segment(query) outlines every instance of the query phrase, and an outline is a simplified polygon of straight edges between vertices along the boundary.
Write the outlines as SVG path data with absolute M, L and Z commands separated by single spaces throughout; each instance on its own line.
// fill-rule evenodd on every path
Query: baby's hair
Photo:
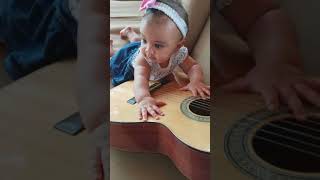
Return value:
M 184 20 L 188 28 L 188 15 L 182 4 L 180 0 L 157 0 L 157 2 L 160 2 L 166 4 L 176 11 L 183 20 Z M 154 17 L 160 18 L 164 16 L 168 16 L 166 14 L 159 10 L 150 8 L 150 9 L 147 10 L 143 17 L 144 18 L 150 15 L 152 15 Z

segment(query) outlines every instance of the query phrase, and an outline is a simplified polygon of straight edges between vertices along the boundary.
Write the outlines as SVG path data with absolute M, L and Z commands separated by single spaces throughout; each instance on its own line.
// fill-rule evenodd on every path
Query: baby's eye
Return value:
M 144 45 L 146 42 L 146 41 L 147 40 L 143 39 L 141 40 Z
M 155 47 L 159 49 L 163 47 L 163 45 L 159 44 L 155 44 Z

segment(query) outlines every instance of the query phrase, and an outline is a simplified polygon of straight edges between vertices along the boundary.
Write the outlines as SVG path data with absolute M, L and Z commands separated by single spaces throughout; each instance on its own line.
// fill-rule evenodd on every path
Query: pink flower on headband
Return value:
M 140 5 L 140 10 L 139 8 L 140 11 L 156 6 L 154 5 L 158 5 L 157 4 L 156 0 L 143 0 Z

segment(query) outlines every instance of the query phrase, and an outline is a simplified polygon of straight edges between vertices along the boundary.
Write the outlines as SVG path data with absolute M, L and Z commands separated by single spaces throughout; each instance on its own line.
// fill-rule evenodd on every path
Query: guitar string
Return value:
M 180 99 L 183 98 L 185 98 L 187 96 L 193 96 L 188 94 L 183 95 L 179 95 L 172 93 L 159 93 L 156 95 L 171 95 Z M 208 104 L 209 106 L 210 102 L 211 104 L 210 99 L 206 98 L 208 99 L 202 99 L 202 97 L 200 96 L 195 96 L 201 98 L 198 100 L 202 100 L 202 104 Z
M 169 92 L 176 91 L 177 91 L 177 89 L 173 88 L 168 88 L 164 90 L 163 90 L 160 92 L 157 93 L 161 95 L 164 94 L 174 94 Z M 181 91 L 181 93 L 186 93 L 186 91 L 178 90 Z
M 288 148 L 294 149 L 301 152 L 315 156 L 320 158 L 320 155 L 319 155 L 315 153 L 311 152 L 298 148 L 278 142 L 262 137 L 258 135 L 254 137 L 257 137 L 264 140 L 270 141 L 279 145 L 284 146 Z M 319 148 L 320 146 L 315 144 L 310 143 L 297 140 L 288 136 L 286 136 L 269 131 L 261 129 L 261 131 L 263 131 L 267 133 L 276 135 L 299 143 L 308 145 Z M 271 126 L 272 126 L 296 133 L 304 136 L 311 137 L 315 139 L 319 140 L 319 138 L 308 134 L 282 127 L 281 126 L 272 124 Z M 319 131 L 313 128 L 307 127 L 293 122 L 287 121 L 286 121 L 287 123 L 307 129 L 319 132 Z M 172 96 L 179 97 L 179 98 L 182 97 L 172 93 L 167 93 L 171 91 L 169 90 L 165 91 L 162 91 L 162 93 L 158 93 L 158 95 L 169 94 Z M 207 105 L 206 101 L 202 101 L 205 103 L 201 103 L 201 101 L 195 101 L 194 104 L 198 104 L 197 103 L 200 105 L 206 104 Z M 250 118 L 252 120 L 259 121 L 257 120 Z M 191 103 L 190 106 L 192 106 Z M 316 123 L 315 121 L 314 123 Z M 209 106 L 209 103 L 208 104 Z
M 189 105 L 191 106 L 189 107 L 197 107 L 201 109 L 209 112 L 211 111 L 210 106 L 210 101 L 200 101 L 203 99 L 200 99 L 196 101 L 191 102 L 193 103 Z M 177 101 L 174 102 L 181 103 L 181 97 L 186 97 L 184 96 L 180 96 L 173 93 L 170 93 L 170 92 L 178 90 L 175 88 L 167 88 L 166 90 L 162 90 L 162 92 L 161 93 L 157 93 L 157 95 L 167 95 L 174 96 L 169 99 L 173 100 L 172 99 Z
M 316 148 L 320 149 L 320 145 L 311 143 L 310 142 L 306 142 L 304 141 L 298 140 L 294 138 L 280 134 L 279 134 L 275 132 L 263 129 L 259 129 L 259 131 L 262 131 L 268 134 L 270 134 L 281 137 L 286 139 L 290 139 L 289 140 L 297 142 L 303 144 L 315 147 Z
M 317 125 L 320 125 L 320 122 L 312 121 L 314 120 L 305 119 L 304 121 L 310 122 Z
M 170 93 L 173 91 L 177 91 L 177 89 L 175 88 L 168 88 L 164 90 L 161 90 L 163 91 L 156 93 L 159 95 L 169 95 L 167 94 L 171 95 L 176 95 L 177 97 L 181 97 L 180 98 L 185 96 L 181 96 L 177 95 L 175 94 L 177 93 Z M 186 94 L 185 91 L 181 91 L 181 92 Z M 189 95 L 190 96 L 188 93 L 187 97 Z
M 280 126 L 275 124 L 270 123 L 267 125 L 274 127 L 282 129 L 286 131 L 290 132 L 304 136 L 318 140 L 320 140 L 320 138 L 309 134 L 305 133 L 295 130 L 294 130 Z M 247 117 L 246 119 L 258 122 L 262 122 L 259 120 L 257 120 L 253 118 Z
M 320 155 L 316 153 L 304 150 L 304 149 L 297 148 L 293 146 L 284 144 L 270 139 L 263 137 L 256 135 L 258 136 L 254 136 L 258 139 L 261 139 L 272 143 L 275 144 L 285 147 L 289 149 L 292 149 L 306 154 L 314 156 L 318 158 L 320 158 Z
M 193 103 L 189 105 L 192 107 L 198 107 L 208 111 L 212 110 L 210 108 L 210 103 L 208 103 L 200 101 L 198 100 L 203 100 L 201 99 L 197 100 L 199 101 L 193 101 Z M 169 94 L 164 94 L 168 96 L 165 97 L 169 99 L 172 101 L 177 103 L 181 103 L 182 102 L 181 97 L 185 97 L 186 96 L 181 96 L 173 94 L 167 93 Z M 164 95 L 163 93 L 162 95 Z
M 159 93 L 156 95 L 160 96 L 158 95 L 169 95 L 174 97 L 174 100 L 177 100 L 177 102 L 181 102 L 181 97 L 186 97 L 184 96 L 177 95 L 173 93 Z M 192 103 L 201 105 L 210 106 L 210 102 L 209 100 L 205 101 L 206 100 L 199 99 L 199 100 Z M 171 91 L 166 91 L 169 92 Z
M 176 91 L 183 92 L 187 92 L 190 90 L 180 90 L 174 87 L 169 87 L 165 89 L 161 89 L 163 90 L 159 93 L 164 92 L 171 92 Z
M 320 157 L 320 155 L 316 153 L 312 152 L 299 148 L 289 145 L 270 139 L 264 137 L 259 135 L 254 136 L 256 137 L 263 140 L 268 141 L 275 144 L 286 147 L 286 148 L 293 149 L 297 151 L 311 155 L 318 157 Z M 310 137 L 314 139 L 319 140 L 319 138 L 309 134 L 304 133 L 294 130 L 289 129 L 278 125 L 272 124 L 268 124 L 268 125 L 285 130 L 291 132 L 304 136 Z M 282 135 L 280 135 L 274 132 L 266 130 L 260 129 L 260 131 L 264 131 L 270 133 L 268 134 L 273 134 L 295 141 L 303 144 L 307 144 L 313 146 L 315 146 L 319 148 L 319 145 L 310 143 L 297 140 L 288 136 Z M 247 118 L 247 119 L 255 121 L 261 121 L 256 119 L 251 118 Z M 290 124 L 296 125 L 296 123 L 292 123 Z M 319 132 L 318 130 L 317 132 Z
M 206 110 L 210 111 L 210 101 L 206 100 L 208 101 L 206 101 L 202 99 L 198 99 L 198 101 L 193 101 L 193 105 L 191 106 L 195 107 L 200 106 L 198 107 L 206 108 Z M 164 94 L 156 94 L 159 95 L 167 95 L 166 98 L 170 97 L 169 98 L 170 100 L 178 103 L 181 103 L 181 97 L 185 97 L 186 96 L 181 96 L 171 93 L 166 93 L 168 94 L 162 93 Z
M 303 128 L 308 129 L 312 131 L 314 131 L 320 133 L 320 130 L 313 128 L 303 125 L 297 123 L 287 120 L 281 120 L 281 122 L 286 122 L 286 123 L 295 125 Z
M 192 104 L 190 102 L 189 106 L 192 107 L 196 107 L 204 110 L 210 112 L 211 108 L 210 110 L 210 104 L 204 103 L 197 101 L 193 101 Z M 176 97 L 171 97 L 172 96 L 174 95 L 170 95 L 171 102 L 172 100 L 178 103 L 181 103 L 181 99 Z

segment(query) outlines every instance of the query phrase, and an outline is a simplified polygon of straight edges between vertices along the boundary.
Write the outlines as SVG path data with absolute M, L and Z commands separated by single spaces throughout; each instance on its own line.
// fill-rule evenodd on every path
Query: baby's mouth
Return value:
M 148 60 L 156 62 L 158 61 L 153 57 L 149 57 L 145 56 L 145 59 Z

